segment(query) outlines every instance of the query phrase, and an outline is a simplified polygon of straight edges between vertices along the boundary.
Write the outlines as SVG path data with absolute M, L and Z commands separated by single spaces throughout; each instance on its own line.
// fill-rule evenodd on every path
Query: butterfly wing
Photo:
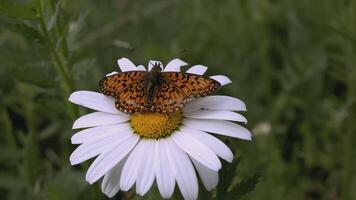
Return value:
M 116 74 L 103 78 L 99 83 L 99 87 L 101 92 L 106 95 L 109 95 L 115 98 L 115 107 L 119 110 L 126 113 L 130 113 L 140 111 L 142 110 L 146 101 L 146 89 L 145 84 L 147 72 L 143 71 L 131 71 L 129 72 L 125 72 Z
M 119 73 L 102 78 L 99 83 L 99 88 L 100 90 L 103 94 L 112 96 L 116 98 L 118 98 L 119 95 L 125 88 L 129 87 L 133 84 L 145 78 L 146 77 L 148 73 L 144 71 L 131 71 L 127 72 Z
M 147 88 L 145 86 L 146 84 L 144 79 L 141 80 L 133 83 L 129 86 L 122 90 L 118 95 L 115 102 L 115 107 L 119 110 L 126 113 L 130 113 L 137 112 L 145 110 L 145 105 L 147 101 L 147 97 L 146 92 Z
M 221 84 L 217 81 L 208 77 L 206 77 L 199 75 L 187 73 L 175 72 L 162 72 L 162 76 L 165 80 L 170 82 L 176 86 L 184 95 L 184 98 L 187 99 L 191 98 L 207 96 L 215 91 L 220 88 Z
M 112 96 L 116 99 L 115 104 L 116 108 L 122 112 L 129 113 L 142 111 L 147 109 L 159 112 L 172 112 L 180 109 L 187 100 L 191 98 L 206 96 L 217 90 L 221 86 L 220 83 L 210 78 L 194 74 L 175 72 L 161 72 L 160 75 L 162 80 L 154 92 L 154 96 L 148 108 L 147 105 L 147 82 L 148 72 L 140 71 L 132 71 L 128 72 L 120 73 L 105 77 L 99 83 L 100 90 L 103 94 Z
M 153 110 L 159 112 L 171 112 L 179 110 L 183 105 L 185 98 L 184 93 L 171 82 L 170 81 L 162 80 L 162 81 L 155 93 L 154 97 L 153 98 L 151 110 Z
M 152 103 L 152 110 L 160 112 L 172 112 L 180 109 L 186 101 L 192 98 L 206 96 L 210 94 L 216 90 L 221 86 L 220 83 L 210 78 L 198 75 L 186 73 L 176 72 L 162 72 L 161 75 L 162 82 L 161 83 L 155 92 L 155 94 Z

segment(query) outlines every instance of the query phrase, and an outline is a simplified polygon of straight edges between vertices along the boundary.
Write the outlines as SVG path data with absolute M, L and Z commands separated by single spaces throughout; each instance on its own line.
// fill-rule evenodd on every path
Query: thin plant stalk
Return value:
M 56 50 L 55 45 L 51 38 L 45 21 L 44 12 L 43 8 L 42 1 L 39 1 L 37 5 L 38 13 L 38 17 L 40 29 L 42 31 L 45 42 L 48 49 L 51 55 L 55 68 L 61 79 L 61 84 L 63 91 L 64 98 L 67 99 L 73 90 L 73 81 L 70 75 L 69 74 L 69 66 L 65 63 L 69 63 L 64 61 L 63 61 L 59 54 Z M 57 29 L 56 34 L 57 38 L 62 39 L 61 48 L 64 55 L 68 55 L 68 52 L 67 45 L 63 45 L 63 44 L 67 43 L 63 39 L 62 33 L 59 29 L 59 20 L 57 20 L 55 25 L 55 29 Z M 73 105 L 68 102 L 67 105 L 68 109 L 70 113 L 70 118 L 75 119 L 78 115 L 78 111 Z M 63 57 L 67 58 L 67 56 Z

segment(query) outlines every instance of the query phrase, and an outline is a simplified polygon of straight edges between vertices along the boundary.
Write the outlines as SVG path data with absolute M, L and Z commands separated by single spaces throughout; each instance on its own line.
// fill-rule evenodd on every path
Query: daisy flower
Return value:
M 233 97 L 217 95 L 197 98 L 185 104 L 181 111 L 169 113 L 146 112 L 130 114 L 126 114 L 116 109 L 114 98 L 93 91 L 76 91 L 69 97 L 68 101 L 97 111 L 78 118 L 73 125 L 73 129 L 83 129 L 73 135 L 71 139 L 72 144 L 80 144 L 70 157 L 70 161 L 73 166 L 92 158 L 96 157 L 86 173 L 86 180 L 91 184 L 103 178 L 101 186 L 102 192 L 109 197 L 113 197 L 120 191 L 128 191 L 135 185 L 136 193 L 142 196 L 146 194 L 155 182 L 160 193 L 163 198 L 171 198 L 177 184 L 184 199 L 198 199 L 198 174 L 207 191 L 214 189 L 218 183 L 218 172 L 221 168 L 219 157 L 229 162 L 233 161 L 233 153 L 223 142 L 216 138 L 213 134 L 228 136 L 245 140 L 251 140 L 251 135 L 248 130 L 235 122 L 247 123 L 247 119 L 236 111 L 246 111 L 246 106 L 242 101 Z M 118 60 L 119 67 L 122 72 L 129 71 L 146 70 L 144 66 L 136 66 L 129 59 L 123 58 Z M 180 59 L 172 59 L 162 71 L 180 71 L 180 67 L 188 65 Z M 185 72 L 202 75 L 207 71 L 207 66 L 195 65 Z M 224 85 L 232 82 L 226 76 L 219 75 L 209 77 Z M 149 61 L 148 70 L 152 69 L 152 64 L 159 61 Z

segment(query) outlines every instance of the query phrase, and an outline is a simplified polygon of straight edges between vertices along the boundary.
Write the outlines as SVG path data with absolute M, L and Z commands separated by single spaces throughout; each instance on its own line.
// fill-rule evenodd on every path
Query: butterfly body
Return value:
M 115 98 L 115 107 L 119 110 L 126 113 L 130 113 L 146 111 L 163 112 L 173 112 L 182 108 L 184 103 L 193 98 L 200 97 L 208 95 L 216 90 L 220 87 L 220 83 L 210 78 L 199 75 L 179 72 L 162 72 L 161 67 L 156 63 L 149 72 L 145 71 L 131 71 L 119 73 L 105 77 L 99 83 L 100 90 L 104 95 L 108 95 Z
M 150 72 L 146 76 L 147 87 L 147 91 L 146 93 L 147 99 L 145 104 L 145 108 L 150 109 L 152 106 L 154 96 L 156 92 L 159 88 L 161 84 L 163 81 L 161 75 L 160 77 L 161 68 L 158 66 L 154 66 Z

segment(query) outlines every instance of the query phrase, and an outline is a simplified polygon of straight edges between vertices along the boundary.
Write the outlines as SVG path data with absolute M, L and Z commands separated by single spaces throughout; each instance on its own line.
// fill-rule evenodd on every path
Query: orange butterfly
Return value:
M 100 80 L 99 85 L 100 90 L 103 94 L 111 96 L 115 98 L 115 107 L 119 110 L 126 113 L 131 113 L 144 111 L 167 112 L 173 112 L 178 110 L 183 107 L 183 104 L 192 98 L 207 96 L 222 86 L 219 82 L 211 78 L 189 73 L 175 72 L 162 72 L 159 63 L 155 63 L 151 71 L 129 71 L 110 75 Z

